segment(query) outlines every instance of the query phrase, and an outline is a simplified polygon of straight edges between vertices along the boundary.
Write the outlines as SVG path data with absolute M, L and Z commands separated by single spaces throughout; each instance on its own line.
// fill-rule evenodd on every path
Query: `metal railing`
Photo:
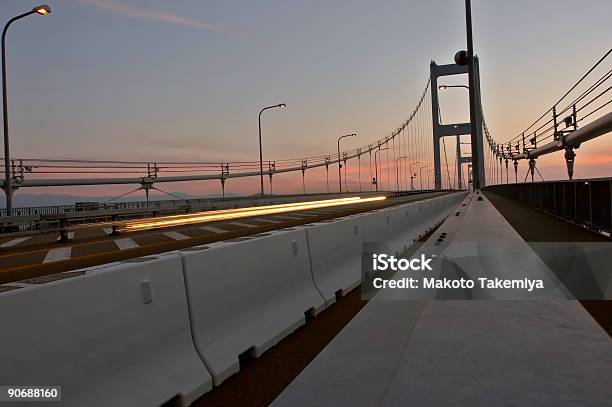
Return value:
M 612 178 L 598 178 L 600 179 L 550 181 L 486 186 L 486 190 L 520 202 L 599 232 L 612 233 Z

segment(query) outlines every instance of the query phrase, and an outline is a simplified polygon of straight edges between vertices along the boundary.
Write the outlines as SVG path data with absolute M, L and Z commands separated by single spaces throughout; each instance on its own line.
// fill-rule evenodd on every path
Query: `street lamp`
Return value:
M 375 181 L 376 189 L 377 193 L 378 191 L 378 183 L 377 158 L 377 152 L 378 154 L 381 150 L 382 151 L 390 149 L 387 147 L 381 149 L 379 146 L 379 149 L 374 153 L 375 159 L 375 177 L 376 183 Z
M 441 90 L 445 90 L 449 88 L 464 88 L 469 90 L 469 86 L 463 85 L 448 85 L 442 84 L 441 86 L 440 84 L 438 88 Z
M 423 190 L 423 185 L 422 174 L 422 170 L 428 167 L 428 165 L 426 165 L 419 168 L 419 175 L 421 190 Z
M 4 151 L 5 183 L 4 187 L 6 195 L 6 215 L 9 216 L 12 214 L 12 190 L 10 168 L 9 134 L 8 117 L 6 68 L 6 36 L 9 26 L 15 21 L 33 14 L 45 15 L 50 13 L 52 9 L 47 5 L 39 5 L 30 11 L 12 18 L 5 24 L 2 34 L 2 81 L 3 103 L 4 140 Z
M 268 106 L 260 110 L 259 115 L 259 147 L 260 169 L 260 178 L 261 192 L 261 196 L 264 197 L 264 191 L 263 170 L 263 165 L 262 148 L 261 125 L 261 116 L 263 112 L 269 109 L 278 108 L 286 108 L 286 103 L 280 103 L 280 104 Z
M 396 190 L 398 191 L 400 190 L 399 185 L 399 169 L 398 165 L 399 160 L 404 159 L 409 157 L 407 156 L 401 156 L 396 159 Z
M 337 141 L 338 151 L 337 149 L 338 157 L 338 162 L 339 182 L 339 191 L 341 194 L 342 190 L 341 169 L 342 165 L 341 166 L 340 147 L 340 140 L 346 137 L 352 137 L 357 135 L 354 132 L 353 134 L 349 134 L 339 137 Z M 345 172 L 346 174 L 346 170 L 345 168 Z M 346 183 L 346 178 L 345 181 Z
M 413 180 L 416 176 L 416 173 L 412 171 L 412 166 L 420 163 L 420 161 L 416 161 L 416 162 L 409 163 L 409 166 L 411 178 L 411 189 L 414 190 L 413 181 Z

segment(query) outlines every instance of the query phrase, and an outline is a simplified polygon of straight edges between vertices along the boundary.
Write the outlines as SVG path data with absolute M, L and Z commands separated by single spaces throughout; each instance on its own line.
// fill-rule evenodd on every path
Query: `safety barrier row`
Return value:
M 362 214 L 220 242 L 159 255 L 115 263 L 12 285 L 20 288 L 0 293 L 0 384 L 62 385 L 62 405 L 83 406 L 131 405 L 160 405 L 172 399 L 186 406 L 239 370 L 241 356 L 257 357 L 305 323 L 307 315 L 314 315 L 333 304 L 337 295 L 343 295 L 360 284 L 361 275 L 361 254 L 364 242 L 374 239 L 388 243 L 393 250 L 400 251 L 441 222 L 464 197 L 466 193 L 458 193 Z

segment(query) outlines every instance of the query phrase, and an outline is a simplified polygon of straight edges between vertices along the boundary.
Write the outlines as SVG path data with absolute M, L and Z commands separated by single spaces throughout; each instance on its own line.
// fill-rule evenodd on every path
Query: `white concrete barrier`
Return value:
M 364 241 L 369 242 L 384 242 L 388 248 L 388 251 L 400 253 L 404 250 L 403 248 L 407 243 L 402 238 L 401 227 L 397 226 L 405 220 L 409 221 L 409 218 L 400 216 L 399 213 L 390 209 L 386 209 L 375 212 L 363 216 Z
M 213 377 L 214 384 L 218 385 L 228 377 L 239 370 L 239 356 L 245 353 L 249 356 L 257 357 L 297 328 L 305 323 L 305 313 L 317 313 L 324 308 L 324 300 L 313 284 L 309 260 L 305 229 L 295 230 L 281 230 L 250 239 L 241 238 L 209 245 L 206 249 L 184 252 L 182 254 L 194 341 Z
M 181 260 L 178 255 L 167 255 L 160 258 L 138 259 L 131 262 L 117 263 L 87 270 L 84 275 L 41 284 L 32 285 L 0 294 L 0 384 L 5 385 L 61 385 L 62 406 L 150 406 L 159 405 L 177 396 L 187 405 L 212 387 L 211 377 L 197 354 L 191 338 Z
M 328 222 L 315 223 L 313 227 L 307 229 L 312 271 L 315 284 L 324 297 L 328 306 L 334 303 L 338 292 L 343 295 L 358 285 L 361 279 L 361 257 L 364 239 L 369 242 L 380 242 L 385 244 L 390 251 L 401 253 L 422 235 L 439 223 L 450 213 L 451 207 L 457 204 L 464 194 L 439 197 L 421 202 L 410 203 L 373 212 L 344 218 Z
M 422 201 L 405 204 L 381 210 L 377 212 L 363 216 L 364 234 L 364 242 L 380 242 L 385 244 L 390 252 L 400 254 L 413 244 L 419 237 L 425 234 L 439 222 L 442 214 L 447 215 L 451 207 L 442 201 L 443 196 Z
M 361 217 L 353 217 L 345 219 L 329 222 L 316 223 L 313 227 L 306 229 L 308 240 L 313 278 L 316 286 L 324 297 L 327 307 L 336 302 L 336 293 L 344 295 L 360 284 L 361 276 L 361 255 L 363 248 L 363 226 Z
M 454 194 L 289 230 L 283 230 L 187 249 L 180 252 L 107 265 L 85 270 L 85 275 L 38 285 L 19 284 L 27 287 L 0 293 L 0 384 L 32 384 L 61 385 L 63 406 L 124 405 L 159 405 L 177 396 L 186 405 L 239 370 L 239 356 L 245 354 L 257 357 L 305 322 L 305 313 L 316 313 L 334 302 L 336 292 L 344 294 L 360 283 L 363 241 L 386 242 L 392 250 L 400 252 L 446 216 L 466 194 Z

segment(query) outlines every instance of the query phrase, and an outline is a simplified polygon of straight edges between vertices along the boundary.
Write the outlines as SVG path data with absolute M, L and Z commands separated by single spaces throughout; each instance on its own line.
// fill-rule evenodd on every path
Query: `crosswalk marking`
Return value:
M 134 241 L 133 239 L 129 238 L 121 238 L 123 239 L 118 239 L 114 240 L 115 244 L 117 245 L 120 250 L 122 250 L 139 247 L 139 244 Z
M 200 227 L 200 229 L 216 233 L 225 233 L 228 231 L 223 229 L 222 229 L 211 226 L 202 226 L 204 227 Z
M 275 220 L 262 218 L 257 218 L 259 219 L 253 219 L 256 221 L 268 223 L 279 224 L 277 223 L 282 223 L 282 221 Z
M 190 239 L 190 237 L 175 231 L 171 231 L 169 232 L 164 232 L 163 234 L 168 237 L 175 240 L 181 240 Z
M 32 237 L 20 237 L 22 238 L 17 238 L 6 242 L 1 244 L 0 243 L 0 247 L 4 248 L 8 247 L 12 247 L 16 245 L 24 242 L 30 239 Z
M 258 226 L 254 225 L 240 222 L 230 222 L 229 224 L 240 227 L 252 228 L 256 228 Z
M 68 232 L 67 235 L 68 240 L 73 240 L 75 236 L 75 232 Z M 56 240 L 59 242 L 61 240 L 61 236 L 58 236 Z
M 49 250 L 43 262 L 44 263 L 68 259 L 71 257 L 71 252 L 72 248 L 70 245 L 65 247 L 55 248 Z

